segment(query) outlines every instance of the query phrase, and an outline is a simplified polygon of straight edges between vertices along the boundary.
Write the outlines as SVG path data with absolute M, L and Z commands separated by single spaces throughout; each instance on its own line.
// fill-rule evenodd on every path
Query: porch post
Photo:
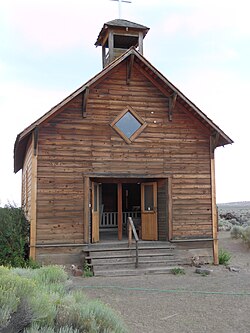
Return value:
M 217 231 L 218 225 L 217 210 L 216 201 L 216 197 L 215 176 L 215 166 L 214 151 L 215 147 L 213 139 L 213 137 L 211 137 L 210 144 L 210 152 L 211 158 L 210 162 L 211 166 L 211 176 L 212 206 L 212 223 L 213 243 L 213 253 L 214 265 L 218 265 L 219 264 L 218 251 L 218 235 Z
M 117 194 L 118 196 L 118 240 L 122 240 L 122 209 L 122 183 L 118 183 L 117 186 L 117 190 L 118 190 Z
M 83 209 L 83 225 L 84 239 L 84 243 L 89 243 L 89 194 L 90 190 L 89 177 L 84 176 L 86 177 L 83 178 L 84 184 L 84 191 L 83 196 L 84 194 Z
M 173 217 L 172 204 L 173 206 L 172 197 L 172 176 L 168 178 L 168 212 L 168 239 L 169 241 L 172 240 L 173 236 Z

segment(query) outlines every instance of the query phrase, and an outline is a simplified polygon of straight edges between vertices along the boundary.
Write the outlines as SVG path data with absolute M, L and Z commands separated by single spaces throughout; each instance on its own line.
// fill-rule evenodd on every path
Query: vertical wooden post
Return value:
M 118 240 L 122 240 L 122 222 L 123 224 L 122 218 L 123 220 L 122 211 L 122 183 L 118 183 L 117 185 L 118 205 Z
M 131 223 L 128 223 L 128 245 L 131 246 L 132 242 L 132 228 Z
M 32 157 L 31 180 L 31 204 L 30 223 L 30 256 L 34 261 L 36 258 L 36 250 L 37 222 L 37 146 L 34 150 L 33 148 Z M 35 136 L 33 131 L 32 144 L 34 145 Z
M 83 188 L 84 190 L 84 194 L 83 192 L 84 197 L 83 206 L 83 223 L 84 239 L 84 243 L 89 243 L 89 202 L 89 194 L 90 190 L 89 181 L 89 177 L 84 176 L 86 177 L 83 178 L 84 184 Z
M 103 70 L 105 68 L 106 64 L 106 58 L 105 45 L 103 45 L 102 48 L 102 62 Z
M 143 56 L 143 33 L 141 32 L 139 32 L 138 45 L 139 45 L 138 49 L 140 54 L 141 53 Z
M 114 38 L 113 33 L 111 30 L 109 33 L 108 39 L 109 55 L 109 61 L 108 63 L 112 62 L 114 59 Z
M 219 264 L 218 251 L 218 234 L 217 230 L 218 224 L 217 210 L 216 201 L 216 194 L 215 175 L 215 167 L 214 150 L 212 138 L 211 139 L 210 144 L 211 164 L 211 184 L 212 204 L 212 223 L 213 243 L 213 253 L 214 265 L 218 265 Z
M 172 204 L 172 177 L 169 177 L 168 180 L 168 240 L 171 240 L 173 237 L 173 221 Z

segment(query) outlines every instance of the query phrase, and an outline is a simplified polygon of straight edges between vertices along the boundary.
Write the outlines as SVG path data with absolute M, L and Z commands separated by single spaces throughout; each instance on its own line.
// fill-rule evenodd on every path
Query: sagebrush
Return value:
M 250 227 L 248 227 L 244 228 L 244 230 L 242 236 L 243 241 L 247 244 L 248 247 L 250 247 Z
M 250 227 L 234 226 L 231 231 L 231 237 L 234 239 L 242 239 L 249 248 L 250 246 Z
M 242 238 L 243 237 L 244 229 L 242 226 L 234 225 L 236 226 L 233 226 L 230 232 L 231 238 L 236 239 Z
M 68 285 L 68 277 L 63 268 L 56 266 L 47 266 L 36 270 L 20 268 L 7 268 L 0 265 L 0 332 L 47 333 L 126 333 L 127 331 L 124 324 L 119 316 L 112 309 L 98 301 L 90 300 L 80 290 L 69 290 Z

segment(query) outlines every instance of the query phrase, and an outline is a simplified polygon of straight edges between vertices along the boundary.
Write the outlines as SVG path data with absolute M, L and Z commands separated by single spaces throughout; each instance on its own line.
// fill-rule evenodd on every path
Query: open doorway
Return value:
M 118 239 L 118 185 L 114 183 L 104 183 L 101 185 L 100 202 L 100 241 L 113 240 Z M 141 192 L 140 183 L 126 183 L 122 185 L 122 237 L 125 238 L 127 237 L 127 219 L 130 215 L 133 219 L 135 224 L 138 225 L 140 224 L 141 211 Z
M 145 240 L 158 240 L 157 195 L 157 182 L 153 182 L 149 180 L 141 183 L 137 180 L 126 182 L 105 182 L 105 180 L 97 182 L 93 182 L 92 191 L 92 242 L 119 240 L 126 239 L 127 237 L 127 223 L 128 217 L 132 217 L 134 223 L 138 234 L 139 238 Z
M 118 227 L 118 219 L 117 188 L 117 184 L 113 183 L 103 183 L 101 189 L 101 197 L 100 220 L 100 241 L 106 240 L 110 240 L 117 239 Z
M 141 238 L 141 187 L 140 183 L 129 183 L 127 184 L 123 184 L 122 187 L 122 212 L 123 226 L 123 230 L 126 234 L 127 236 L 127 223 L 128 217 L 132 217 L 134 224 L 138 234 L 138 237 Z

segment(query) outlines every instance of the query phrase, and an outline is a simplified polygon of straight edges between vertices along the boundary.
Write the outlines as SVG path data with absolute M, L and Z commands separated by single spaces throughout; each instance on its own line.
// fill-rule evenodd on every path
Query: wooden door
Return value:
M 98 183 L 92 183 L 92 239 L 92 243 L 99 242 L 99 233 L 100 215 L 100 187 Z
M 155 182 L 151 182 L 149 183 L 142 183 L 141 186 L 141 217 L 142 239 L 145 240 L 158 240 L 158 235 L 157 212 L 157 183 Z

